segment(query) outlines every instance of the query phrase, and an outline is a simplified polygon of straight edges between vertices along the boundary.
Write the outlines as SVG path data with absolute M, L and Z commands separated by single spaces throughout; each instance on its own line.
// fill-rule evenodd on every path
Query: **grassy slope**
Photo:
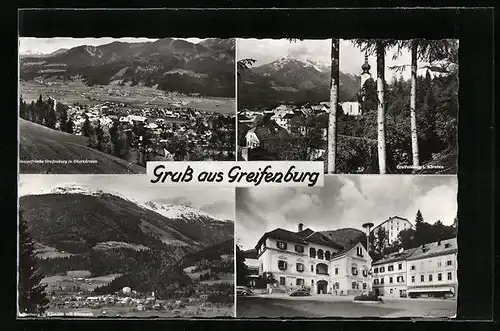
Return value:
M 21 119 L 20 120 L 20 161 L 37 160 L 73 160 L 78 159 L 97 160 L 97 163 L 76 163 L 72 164 L 40 163 L 20 163 L 20 173 L 66 173 L 70 174 L 77 173 L 102 174 L 145 173 L 145 168 L 135 165 L 116 157 L 97 151 L 86 146 L 86 138 L 61 132 Z

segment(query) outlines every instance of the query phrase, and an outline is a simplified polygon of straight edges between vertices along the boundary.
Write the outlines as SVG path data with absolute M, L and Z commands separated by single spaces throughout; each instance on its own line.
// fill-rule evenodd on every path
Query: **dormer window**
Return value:
M 361 247 L 357 247 L 357 256 L 363 257 L 363 251 Z
M 286 250 L 287 248 L 287 243 L 282 241 L 277 241 L 277 246 L 279 249 Z

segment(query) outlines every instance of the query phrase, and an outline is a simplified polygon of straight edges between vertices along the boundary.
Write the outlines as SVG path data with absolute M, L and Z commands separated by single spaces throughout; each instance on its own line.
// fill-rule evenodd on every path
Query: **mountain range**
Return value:
M 223 220 L 191 207 L 168 205 L 166 206 L 152 202 L 141 204 L 111 192 L 89 189 L 83 186 L 71 184 L 54 187 L 49 193 L 22 196 L 19 200 L 19 205 L 29 226 L 32 237 L 39 243 L 69 253 L 78 254 L 108 247 L 141 247 L 151 249 L 162 249 L 163 247 L 178 248 L 185 253 L 194 252 L 227 240 L 233 237 L 234 225 L 232 221 Z M 155 211 L 168 211 L 165 216 Z
M 238 82 L 238 109 L 246 109 L 274 107 L 280 104 L 289 103 L 298 104 L 308 102 L 312 103 L 329 100 L 330 66 L 315 61 L 297 59 L 290 56 L 285 56 L 273 62 L 252 68 L 241 73 L 241 78 Z M 340 85 L 339 90 L 339 101 L 355 101 L 359 88 L 359 77 L 341 72 L 339 76 Z
M 68 49 L 62 49 L 50 54 L 23 54 L 20 58 L 20 78 L 27 81 L 37 78 L 57 77 L 65 80 L 77 78 L 81 78 L 89 85 L 106 85 L 111 83 L 122 84 L 153 86 L 166 91 L 175 91 L 183 93 L 199 93 L 205 96 L 234 97 L 235 91 L 235 40 L 211 38 L 195 44 L 184 40 L 167 38 L 152 42 L 134 43 L 118 42 L 97 46 L 84 45 Z

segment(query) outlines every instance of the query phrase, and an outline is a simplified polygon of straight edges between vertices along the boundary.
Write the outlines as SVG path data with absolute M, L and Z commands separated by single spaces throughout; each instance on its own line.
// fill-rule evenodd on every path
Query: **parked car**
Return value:
M 295 291 L 290 294 L 290 296 L 310 296 L 310 295 L 309 291 L 308 291 L 304 289 L 299 289 Z
M 236 292 L 237 296 L 246 296 L 254 294 L 252 293 L 254 292 L 247 287 L 245 286 L 237 286 L 236 288 Z

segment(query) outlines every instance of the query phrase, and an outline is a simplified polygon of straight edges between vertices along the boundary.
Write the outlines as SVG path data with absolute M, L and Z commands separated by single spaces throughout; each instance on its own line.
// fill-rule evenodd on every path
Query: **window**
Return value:
M 438 281 L 442 281 L 442 273 L 438 273 Z
M 285 277 L 280 277 L 280 285 L 285 285 Z
M 338 275 L 338 268 L 335 268 L 335 275 Z
M 440 268 L 442 264 L 443 263 L 439 262 L 437 264 L 438 268 Z
M 398 265 L 398 270 L 402 270 L 403 265 L 404 264 L 400 263 Z
M 380 280 L 380 284 L 384 284 L 384 278 L 383 276 Z
M 296 270 L 299 272 L 303 272 L 304 270 L 304 264 L 300 263 L 297 263 L 296 266 Z
M 390 292 L 391 295 L 393 293 L 393 289 L 391 287 Z
M 415 270 L 416 269 L 415 265 L 411 265 L 411 270 Z
M 448 260 L 447 262 L 447 266 L 451 266 L 452 264 L 452 260 Z
M 374 282 L 375 285 L 379 284 L 379 279 L 375 279 Z
M 278 268 L 281 270 L 286 270 L 287 268 L 287 262 L 282 260 L 279 260 L 278 263 Z
M 357 267 L 353 266 L 352 269 L 352 275 L 358 275 L 358 272 Z
M 431 274 L 429 274 L 428 277 L 429 282 L 433 280 L 433 275 Z
M 300 278 L 297 278 L 296 281 L 296 285 L 299 286 L 303 286 L 304 284 L 304 279 Z
M 314 286 L 314 280 L 311 280 L 311 286 Z
M 278 241 L 277 242 L 277 247 L 280 249 L 286 250 L 287 248 L 287 244 L 286 242 Z
M 362 252 L 363 254 L 362 249 L 361 247 L 357 247 L 357 256 L 363 257 L 363 256 Z
M 420 277 L 420 281 L 423 282 L 424 282 L 425 278 L 424 275 L 421 275 Z
M 324 258 L 323 251 L 324 250 L 318 249 L 317 253 L 317 257 L 318 259 L 322 259 Z
M 380 273 L 386 272 L 385 271 L 385 267 L 380 267 Z
M 314 272 L 314 265 L 309 266 L 312 268 L 310 268 L 311 272 Z
M 367 284 L 365 283 L 363 283 L 363 290 L 366 290 L 367 288 Z
M 404 282 L 404 277 L 402 276 L 398 276 L 397 279 L 398 284 L 400 282 Z
M 304 247 L 300 245 L 295 245 L 295 251 L 299 253 L 303 253 L 304 251 Z
M 368 277 L 368 270 L 364 269 L 362 274 L 363 274 L 364 277 Z
M 394 271 L 394 267 L 395 266 L 391 265 L 389 266 L 388 267 L 388 272 L 393 271 Z
M 311 247 L 310 250 L 310 256 L 311 258 L 315 258 L 316 256 L 316 251 L 315 249 Z
M 378 273 L 378 267 L 373 269 L 375 270 L 372 272 L 377 273 Z
M 356 282 L 352 282 L 352 289 L 356 289 L 357 285 L 357 283 Z
M 448 272 L 447 277 L 448 280 L 452 280 L 452 273 L 450 272 Z
M 329 261 L 331 257 L 331 253 L 328 251 L 326 251 L 325 254 L 325 260 L 328 260 Z
M 415 281 L 415 276 L 412 276 L 411 279 L 412 283 L 416 282 Z
M 389 277 L 389 283 L 393 283 L 393 277 Z
M 451 244 L 447 243 L 445 244 L 445 248 L 450 248 L 451 246 Z

